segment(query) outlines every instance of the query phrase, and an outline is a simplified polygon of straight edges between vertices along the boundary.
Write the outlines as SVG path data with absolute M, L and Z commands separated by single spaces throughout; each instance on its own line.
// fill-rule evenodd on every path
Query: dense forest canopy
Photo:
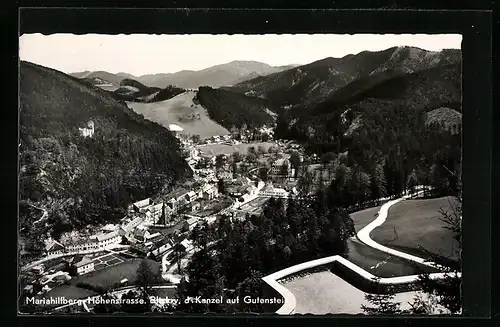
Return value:
M 29 235 L 26 250 L 30 252 L 40 252 L 40 239 L 47 234 L 57 237 L 63 232 L 109 221 L 123 217 L 124 210 L 131 202 L 147 197 L 189 175 L 190 171 L 180 154 L 178 140 L 168 131 L 161 126 L 145 119 L 120 102 L 111 97 L 108 92 L 94 88 L 60 72 L 26 62 L 21 62 L 20 71 L 20 221 L 22 234 Z M 39 224 L 32 223 L 43 214 L 34 215 L 29 213 L 32 206 L 48 210 L 47 220 Z M 90 137 L 82 137 L 78 128 L 86 128 L 91 120 L 95 133 Z
M 352 82 L 384 72 L 396 72 L 409 73 L 443 65 L 461 63 L 461 50 L 453 49 L 433 52 L 413 47 L 393 47 L 382 51 L 364 51 L 354 55 L 351 54 L 341 58 L 327 58 L 305 65 L 265 76 L 261 76 L 235 85 L 231 89 L 237 92 L 250 93 L 255 96 L 264 97 L 279 107 L 286 106 L 294 106 L 313 105 L 324 100 L 341 88 Z
M 273 117 L 268 112 L 272 107 L 269 101 L 253 97 L 249 97 L 235 92 L 221 89 L 216 89 L 209 87 L 200 87 L 197 94 L 195 101 L 200 103 L 207 111 L 210 117 L 219 124 L 229 129 L 233 126 L 240 127 L 244 125 L 251 127 L 258 127 L 274 123 Z

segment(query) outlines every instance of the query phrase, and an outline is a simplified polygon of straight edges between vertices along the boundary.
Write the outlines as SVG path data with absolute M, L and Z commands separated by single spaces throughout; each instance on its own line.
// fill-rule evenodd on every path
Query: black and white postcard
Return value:
M 462 127 L 462 36 L 458 34 L 104 34 L 23 33 L 19 38 L 19 221 L 18 225 L 19 289 L 18 310 L 20 314 L 89 313 L 231 313 L 411 315 L 461 315 Z

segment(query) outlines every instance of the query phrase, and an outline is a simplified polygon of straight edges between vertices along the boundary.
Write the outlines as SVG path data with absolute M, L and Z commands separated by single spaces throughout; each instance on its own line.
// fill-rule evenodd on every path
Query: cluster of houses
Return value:
M 51 266 L 46 267 L 43 263 L 33 267 L 25 275 L 25 283 L 26 285 L 23 290 L 28 294 L 31 294 L 47 292 L 67 281 L 71 280 L 73 275 L 82 275 L 91 272 L 95 270 L 94 264 L 94 260 L 82 254 L 76 254 L 70 257 L 66 257 L 56 264 Z
M 209 201 L 215 199 L 218 195 L 218 189 L 216 185 L 210 184 L 205 184 L 195 190 L 188 190 L 180 187 L 169 193 L 163 202 L 155 203 L 149 198 L 136 202 L 129 207 L 130 217 L 123 218 L 121 225 L 108 225 L 102 228 L 100 233 L 91 236 L 69 244 L 62 244 L 54 240 L 47 241 L 45 251 L 45 255 L 52 256 L 75 253 L 90 253 L 113 248 L 122 242 L 123 237 L 137 239 L 137 235 L 147 229 L 146 225 L 165 224 L 173 215 L 182 212 L 194 212 L 200 209 L 203 200 Z M 165 221 L 159 221 L 164 217 Z
M 205 184 L 195 190 L 188 190 L 182 187 L 178 187 L 168 194 L 161 205 L 159 217 L 164 214 L 167 221 L 172 215 L 181 213 L 186 214 L 192 213 L 200 210 L 203 203 L 213 200 L 218 197 L 218 189 L 215 185 L 209 184 Z M 144 224 L 140 224 L 127 233 L 126 237 L 134 242 L 133 250 L 147 256 L 151 254 L 156 256 L 172 248 L 174 244 L 174 240 L 161 233 L 150 233 L 148 225 Z M 136 202 L 133 206 L 135 211 L 151 212 L 150 208 L 158 205 L 152 204 L 148 204 L 149 199 Z M 185 220 L 182 228 L 186 230 L 192 229 L 198 219 L 189 218 Z M 155 218 L 153 222 L 158 226 L 159 221 L 158 215 L 150 214 Z
M 214 135 L 214 136 L 207 138 L 204 139 L 199 142 L 199 144 L 213 144 L 224 143 L 229 142 L 230 144 L 234 144 L 232 140 L 230 135 Z
M 293 173 L 290 161 L 286 158 L 280 158 L 278 159 L 272 163 L 270 173 L 271 176 L 275 176 L 284 175 L 284 167 L 286 167 L 286 175 L 289 176 Z
M 115 231 L 105 232 L 90 236 L 89 238 L 77 241 L 70 244 L 64 245 L 54 240 L 47 242 L 45 250 L 45 256 L 54 256 L 63 254 L 68 253 L 88 253 L 107 249 L 121 243 L 122 239 L 122 235 L 124 235 L 123 230 L 113 230 Z

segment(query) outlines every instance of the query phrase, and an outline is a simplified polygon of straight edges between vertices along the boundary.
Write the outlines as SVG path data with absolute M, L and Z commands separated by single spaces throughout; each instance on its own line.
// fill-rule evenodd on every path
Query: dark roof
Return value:
M 131 248 L 133 250 L 145 253 L 148 253 L 150 250 L 148 248 L 141 244 L 142 245 L 139 245 L 135 244 L 137 245 L 132 245 Z
M 162 238 L 161 238 L 155 241 L 154 242 L 156 246 L 160 247 L 166 244 L 171 244 L 171 242 L 169 238 L 168 237 L 164 237 Z
M 136 229 L 133 234 L 135 235 L 133 236 L 138 236 L 143 237 L 145 236 L 146 230 L 140 229 Z
M 61 262 L 59 263 L 51 268 L 51 269 L 58 270 L 62 269 L 66 267 L 66 264 L 63 262 Z
M 152 242 L 156 244 L 158 242 L 159 242 L 164 239 L 164 235 L 163 235 L 160 233 L 161 234 L 149 239 L 149 240 L 147 241 Z
M 53 281 L 51 281 L 46 284 L 49 288 L 53 288 L 58 285 L 58 283 Z
M 54 251 L 63 250 L 64 248 L 64 246 L 57 242 L 54 242 L 48 246 L 47 251 Z
M 83 255 L 79 254 L 75 254 L 77 255 L 72 256 L 68 261 L 72 262 L 74 264 L 81 261 L 82 259 L 83 261 Z

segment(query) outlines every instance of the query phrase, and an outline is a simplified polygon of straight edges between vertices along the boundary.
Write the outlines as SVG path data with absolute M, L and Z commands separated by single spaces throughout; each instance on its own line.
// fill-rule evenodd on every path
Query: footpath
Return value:
M 276 311 L 277 314 L 286 315 L 293 314 L 295 309 L 296 303 L 295 296 L 284 286 L 279 281 L 287 277 L 309 269 L 336 262 L 346 267 L 353 272 L 358 274 L 367 280 L 372 280 L 377 279 L 380 284 L 389 285 L 398 285 L 412 283 L 419 279 L 419 275 L 402 276 L 390 278 L 378 278 L 360 267 L 340 256 L 336 255 L 306 262 L 290 267 L 284 269 L 262 278 L 264 282 L 277 291 L 286 301 L 281 308 Z M 389 248 L 378 243 L 370 238 L 370 234 L 376 227 L 380 226 L 386 221 L 389 209 L 395 204 L 418 195 L 424 191 L 420 190 L 414 193 L 409 194 L 397 199 L 389 201 L 382 206 L 378 213 L 377 217 L 373 221 L 358 232 L 357 236 L 360 241 L 366 245 L 391 255 L 422 264 L 436 269 L 441 271 L 445 271 L 445 267 L 416 256 Z M 448 277 L 450 273 L 444 272 L 429 274 L 430 279 L 440 279 Z M 461 272 L 456 275 L 461 276 Z

